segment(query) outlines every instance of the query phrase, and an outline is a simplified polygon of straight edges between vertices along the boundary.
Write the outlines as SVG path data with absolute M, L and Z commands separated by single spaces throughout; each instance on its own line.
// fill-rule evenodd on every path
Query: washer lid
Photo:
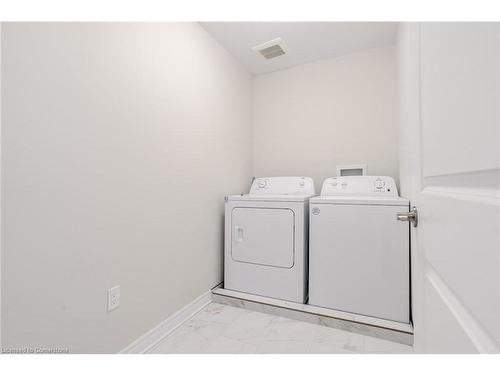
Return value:
M 379 196 L 343 196 L 337 195 L 339 196 L 319 196 L 311 198 L 310 201 L 311 204 L 334 204 L 357 205 L 373 205 L 396 206 L 408 206 L 409 202 L 407 199 L 399 197 Z

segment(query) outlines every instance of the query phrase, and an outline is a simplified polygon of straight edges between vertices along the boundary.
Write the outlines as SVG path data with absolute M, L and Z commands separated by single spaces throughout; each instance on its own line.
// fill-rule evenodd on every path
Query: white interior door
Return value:
M 294 226 L 294 212 L 289 209 L 267 208 L 235 207 L 232 212 L 232 243 L 231 252 L 233 260 L 243 262 L 277 267 L 288 268 L 293 267 L 294 261 L 294 239 L 295 235 Z
M 419 226 L 412 231 L 415 343 L 416 351 L 436 353 L 485 352 L 500 352 L 500 163 L 499 159 L 500 139 L 500 95 L 500 40 L 499 25 L 494 23 L 423 23 L 401 25 L 399 39 L 401 114 L 401 190 L 419 209 Z

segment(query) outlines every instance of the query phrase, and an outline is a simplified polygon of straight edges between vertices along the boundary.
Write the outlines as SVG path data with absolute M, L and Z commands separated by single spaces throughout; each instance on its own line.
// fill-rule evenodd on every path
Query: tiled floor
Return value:
M 412 347 L 332 328 L 238 308 L 215 303 L 211 303 L 187 322 L 176 330 L 149 352 L 154 353 L 264 353 L 303 353 L 307 354 L 320 353 L 412 353 Z

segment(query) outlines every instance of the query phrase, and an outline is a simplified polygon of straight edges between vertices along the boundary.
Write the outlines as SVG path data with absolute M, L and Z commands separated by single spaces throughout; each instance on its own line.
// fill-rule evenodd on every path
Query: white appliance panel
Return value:
M 332 204 L 311 204 L 310 227 L 310 248 L 309 303 L 318 306 L 385 319 L 408 323 L 410 318 L 409 307 L 409 224 L 396 220 L 396 213 L 410 207 L 395 206 Z
M 294 219 L 294 212 L 290 209 L 268 208 L 236 207 L 232 209 L 232 230 L 231 253 L 232 259 L 236 261 L 285 268 L 291 268 L 294 263 L 294 242 L 295 238 Z
M 331 177 L 326 179 L 322 185 L 321 196 L 357 196 L 392 197 L 398 197 L 398 191 L 394 179 L 388 176 L 344 176 L 342 177 Z
M 314 181 L 309 177 L 291 177 L 288 176 L 284 177 L 259 177 L 254 179 L 249 194 L 251 196 L 261 196 L 284 195 L 311 196 L 315 194 Z
M 304 303 L 307 297 L 309 198 L 315 194 L 313 180 L 309 177 L 259 177 L 254 180 L 248 194 L 225 196 L 224 288 L 293 302 Z

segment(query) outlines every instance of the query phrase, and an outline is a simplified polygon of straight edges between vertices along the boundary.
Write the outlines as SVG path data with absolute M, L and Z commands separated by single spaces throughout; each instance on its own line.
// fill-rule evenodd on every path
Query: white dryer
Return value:
M 309 304 L 332 309 L 406 323 L 410 322 L 410 271 L 409 224 L 397 220 L 397 213 L 409 210 L 409 201 L 399 197 L 395 183 L 391 177 L 379 176 L 330 177 L 324 181 L 320 196 L 310 199 L 309 288 Z
M 249 194 L 226 196 L 225 201 L 225 223 L 224 288 L 237 291 L 296 302 L 304 303 L 307 297 L 308 218 L 309 214 L 308 208 L 309 198 L 315 194 L 313 179 L 306 177 L 261 177 L 253 181 Z

